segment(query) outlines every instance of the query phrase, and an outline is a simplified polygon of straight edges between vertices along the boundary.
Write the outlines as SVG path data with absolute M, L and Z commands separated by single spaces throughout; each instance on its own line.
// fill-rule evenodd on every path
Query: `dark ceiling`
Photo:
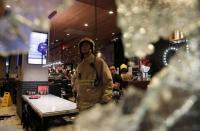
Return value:
M 57 14 L 51 18 L 50 44 L 52 48 L 53 47 L 63 44 L 67 47 L 69 47 L 75 44 L 83 37 L 87 36 L 97 40 L 98 42 L 107 43 L 113 38 L 116 36 L 111 33 L 113 33 L 117 34 L 121 31 L 117 28 L 116 12 L 116 8 L 115 1 L 113 0 L 96 0 L 96 4 L 95 5 L 95 0 L 76 0 L 72 6 L 62 12 L 57 12 Z M 108 13 L 111 9 L 114 13 L 115 14 L 110 14 Z M 88 25 L 86 28 L 84 25 L 86 22 Z M 95 12 L 95 6 L 96 8 L 96 15 Z
M 99 7 L 106 10 L 116 10 L 115 1 L 116 0 L 96 0 L 96 4 L 98 8 Z M 94 5 L 95 5 L 95 0 L 76 0 L 87 4 Z

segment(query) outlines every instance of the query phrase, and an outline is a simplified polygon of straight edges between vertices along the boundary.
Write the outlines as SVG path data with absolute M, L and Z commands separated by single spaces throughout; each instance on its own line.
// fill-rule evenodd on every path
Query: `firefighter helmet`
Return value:
M 127 72 L 128 70 L 127 65 L 125 64 L 121 64 L 120 67 L 120 72 L 122 73 L 123 72 Z
M 87 37 L 83 38 L 82 38 L 79 43 L 79 49 L 81 54 L 81 48 L 83 44 L 83 43 L 88 42 L 89 43 L 92 50 L 92 53 L 94 53 L 95 46 L 95 42 L 90 38 Z
M 120 70 L 125 69 L 127 69 L 127 65 L 125 64 L 121 64 L 120 66 Z

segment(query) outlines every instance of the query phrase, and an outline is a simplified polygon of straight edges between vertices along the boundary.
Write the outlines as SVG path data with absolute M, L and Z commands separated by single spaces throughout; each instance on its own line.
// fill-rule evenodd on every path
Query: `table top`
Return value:
M 59 115 L 63 115 L 73 113 L 75 113 L 79 111 L 75 108 L 77 108 L 76 103 L 72 102 L 68 100 L 66 100 L 62 98 L 49 94 L 50 95 L 37 95 L 41 97 L 37 99 L 29 99 L 30 95 L 22 95 L 23 100 L 27 102 L 33 109 L 37 113 L 38 113 L 40 117 L 54 116 Z

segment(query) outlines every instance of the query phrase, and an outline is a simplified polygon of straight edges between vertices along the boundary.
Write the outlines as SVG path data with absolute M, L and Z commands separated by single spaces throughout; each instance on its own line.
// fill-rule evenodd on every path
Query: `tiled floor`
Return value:
M 10 116 L 11 114 L 11 117 L 4 118 L 0 119 L 0 130 L 4 130 L 4 128 L 9 128 L 7 127 L 11 128 L 10 130 L 14 129 L 18 131 L 23 131 L 23 128 L 22 128 L 20 120 L 16 113 L 16 108 L 13 104 L 12 106 L 6 107 L 1 107 L 0 105 L 0 116 Z M 0 100 L 0 104 L 2 100 L 2 99 L 1 97 Z
M 0 105 L 0 116 L 9 115 L 13 115 L 10 117 L 4 118 L 2 121 L 0 118 L 0 131 L 24 131 L 24 129 L 22 127 L 21 122 L 17 114 L 16 113 L 16 106 L 14 105 L 12 105 L 8 107 L 1 107 Z M 73 124 L 67 124 L 69 125 L 64 125 L 56 127 L 51 127 L 53 128 L 48 129 L 48 131 L 74 131 L 74 128 Z M 0 98 L 0 104 L 2 99 L 3 98 Z

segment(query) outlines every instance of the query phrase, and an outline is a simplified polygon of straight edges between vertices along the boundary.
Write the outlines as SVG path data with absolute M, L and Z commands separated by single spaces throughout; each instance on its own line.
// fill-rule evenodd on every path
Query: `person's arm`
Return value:
M 116 74 L 114 74 L 113 77 L 113 89 L 115 89 L 120 90 L 121 82 L 122 81 L 120 75 Z
M 105 103 L 109 102 L 112 98 L 112 86 L 113 82 L 111 73 L 106 63 L 103 61 L 102 68 L 102 77 L 103 87 L 104 89 L 102 98 L 101 102 L 104 103 Z
M 78 86 L 77 88 L 78 84 L 77 86 L 78 73 L 77 74 L 78 70 L 78 66 L 75 72 L 72 76 L 71 79 L 71 83 L 72 89 L 73 91 L 77 91 L 77 90 Z
M 76 76 L 75 72 L 72 76 L 71 81 L 72 90 L 74 90 L 75 86 Z
M 113 88 L 114 89 L 119 89 L 120 85 L 120 83 L 116 82 L 115 83 L 114 82 L 112 86 Z

